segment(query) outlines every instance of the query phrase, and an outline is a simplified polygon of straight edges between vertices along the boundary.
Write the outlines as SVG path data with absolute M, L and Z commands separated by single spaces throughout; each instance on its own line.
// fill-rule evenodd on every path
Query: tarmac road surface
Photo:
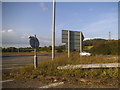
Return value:
M 25 65 L 32 64 L 33 64 L 33 55 L 9 55 L 7 56 L 2 56 L 2 65 L 1 64 L 0 66 L 2 66 L 2 73 L 4 73 L 2 74 L 7 73 L 11 70 L 17 68 L 19 68 Z M 39 54 L 38 57 L 38 62 L 43 61 L 41 60 L 46 60 L 51 58 L 51 55 L 49 54 Z

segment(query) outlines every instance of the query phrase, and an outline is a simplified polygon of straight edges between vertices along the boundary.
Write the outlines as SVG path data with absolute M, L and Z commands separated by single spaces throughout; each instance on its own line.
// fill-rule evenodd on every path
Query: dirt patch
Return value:
M 72 78 L 71 80 L 67 78 L 62 78 L 61 76 L 61 80 L 59 77 L 52 77 L 48 76 L 50 77 L 46 77 L 42 78 L 44 77 L 39 78 L 41 77 L 31 80 L 33 79 L 29 80 L 15 80 L 11 82 L 4 82 L 3 84 L 3 88 L 37 88 L 42 87 L 53 83 L 62 82 L 60 81 L 64 82 L 64 84 L 54 87 L 51 88 L 118 88 L 116 80 L 111 80 L 111 83 L 110 80 L 107 80 L 107 83 L 106 80 L 107 79 L 100 79 L 102 80 L 98 79 L 93 79 L 77 78 Z

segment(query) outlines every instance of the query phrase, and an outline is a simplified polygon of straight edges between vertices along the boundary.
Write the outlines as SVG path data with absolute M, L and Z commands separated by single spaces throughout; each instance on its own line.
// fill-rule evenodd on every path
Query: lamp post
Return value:
M 53 0 L 53 9 L 52 22 L 52 61 L 55 57 L 55 12 L 56 4 L 56 0 Z

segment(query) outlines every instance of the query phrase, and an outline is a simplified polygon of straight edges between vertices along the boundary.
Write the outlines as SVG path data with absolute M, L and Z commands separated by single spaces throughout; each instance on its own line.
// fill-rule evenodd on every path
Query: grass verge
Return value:
M 28 65 L 23 67 L 19 69 L 12 70 L 9 74 L 4 74 L 3 77 L 5 79 L 30 79 L 39 79 L 43 81 L 43 82 L 47 80 L 52 81 L 54 81 L 56 79 L 60 81 L 66 81 L 72 83 L 73 83 L 80 80 L 80 78 L 89 79 L 91 79 L 93 81 L 98 78 L 101 83 L 106 83 L 108 80 L 108 83 L 110 83 L 109 81 L 112 80 L 116 82 L 111 84 L 115 85 L 113 86 L 117 85 L 118 81 L 119 77 L 118 79 L 119 74 L 118 72 L 118 68 L 114 68 L 98 69 L 77 69 L 61 70 L 57 70 L 58 65 L 59 66 L 63 66 L 69 64 L 74 64 L 72 65 L 81 64 L 86 64 L 103 63 L 114 63 L 118 62 L 118 60 L 114 58 L 112 57 L 114 56 L 95 56 L 85 57 L 81 57 L 76 54 L 71 54 L 71 58 L 69 58 L 68 60 L 67 55 L 63 55 L 54 59 L 53 61 L 51 60 L 47 60 L 40 62 L 37 69 L 35 70 L 34 71 L 33 65 Z

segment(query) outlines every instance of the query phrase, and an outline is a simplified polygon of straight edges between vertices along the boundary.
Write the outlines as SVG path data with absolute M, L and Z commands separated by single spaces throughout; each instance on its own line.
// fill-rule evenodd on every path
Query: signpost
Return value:
M 84 37 L 82 33 L 82 32 L 77 31 L 63 30 L 62 31 L 62 43 L 66 43 L 66 44 L 68 51 L 68 57 L 70 57 L 70 51 L 71 49 L 80 50 L 81 53 L 82 51 L 82 46 L 83 48 L 82 44 Z
M 30 39 L 30 44 L 31 46 L 34 50 L 34 68 L 36 69 L 38 67 L 37 56 L 37 48 L 39 48 L 39 41 L 36 37 L 36 34 L 35 36 L 31 36 L 29 37 Z

